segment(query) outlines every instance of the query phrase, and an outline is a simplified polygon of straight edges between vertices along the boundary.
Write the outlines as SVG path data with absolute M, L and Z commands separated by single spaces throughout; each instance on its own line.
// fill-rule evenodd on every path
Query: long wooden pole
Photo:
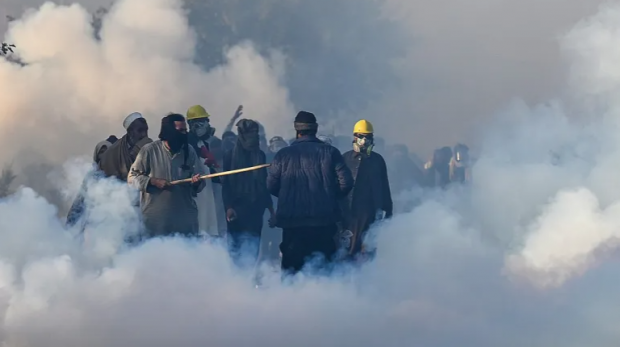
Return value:
M 216 173 L 212 174 L 204 175 L 200 177 L 201 180 L 208 179 L 216 177 L 224 176 L 256 170 L 269 167 L 271 165 L 269 164 L 263 164 L 261 165 L 239 169 L 221 172 Z M 187 178 L 189 179 L 178 180 L 176 181 L 172 181 L 171 184 L 174 185 L 185 183 L 191 183 L 191 178 Z

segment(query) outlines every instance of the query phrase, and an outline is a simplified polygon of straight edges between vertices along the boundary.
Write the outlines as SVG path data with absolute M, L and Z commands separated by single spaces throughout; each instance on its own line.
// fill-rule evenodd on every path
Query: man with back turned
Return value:
M 294 124 L 297 136 L 290 146 L 282 149 L 277 153 L 270 167 L 267 185 L 272 195 L 278 198 L 278 205 L 275 225 L 283 229 L 283 238 L 280 247 L 282 254 L 282 272 L 293 274 L 302 270 L 307 263 L 317 255 L 326 263 L 330 262 L 338 250 L 336 241 L 338 232 L 337 224 L 341 221 L 339 200 L 346 196 L 353 187 L 353 178 L 340 153 L 336 148 L 316 138 L 318 125 L 314 114 L 303 111 L 296 116 Z

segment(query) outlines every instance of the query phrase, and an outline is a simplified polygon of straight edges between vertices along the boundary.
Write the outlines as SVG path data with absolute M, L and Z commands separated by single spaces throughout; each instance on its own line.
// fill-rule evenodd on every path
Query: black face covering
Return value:
M 241 146 L 246 150 L 251 151 L 259 149 L 260 146 L 259 135 L 258 131 L 254 132 L 244 133 L 239 133 L 238 137 L 238 141 Z
M 242 119 L 237 123 L 238 133 L 238 137 L 237 141 L 240 146 L 244 149 L 248 151 L 252 151 L 260 149 L 260 143 L 259 128 L 258 124 L 254 121 L 246 119 Z
M 188 135 L 175 129 L 174 132 L 171 132 L 171 137 L 167 141 L 170 148 L 173 152 L 176 152 L 183 148 L 183 146 L 187 144 L 188 142 Z
M 183 117 L 179 115 L 174 114 L 166 117 L 162 120 L 162 126 L 161 131 L 159 137 L 162 140 L 167 142 L 169 146 L 171 151 L 176 152 L 182 149 L 184 145 L 188 144 L 188 138 L 187 133 L 184 133 L 176 129 L 174 123 L 176 121 L 184 121 Z

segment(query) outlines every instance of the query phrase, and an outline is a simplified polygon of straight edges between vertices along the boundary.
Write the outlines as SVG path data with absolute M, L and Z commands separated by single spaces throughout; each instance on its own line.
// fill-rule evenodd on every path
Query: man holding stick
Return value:
M 140 205 L 146 230 L 146 238 L 166 236 L 177 234 L 188 236 L 198 235 L 198 211 L 194 197 L 205 187 L 205 182 L 199 176 L 207 172 L 201 172 L 197 163 L 198 158 L 194 149 L 188 145 L 187 132 L 187 127 L 184 116 L 177 114 L 170 114 L 162 119 L 161 131 L 158 140 L 144 146 L 140 151 L 130 171 L 127 182 L 141 191 Z M 170 181 L 188 179 L 189 183 L 171 184 Z

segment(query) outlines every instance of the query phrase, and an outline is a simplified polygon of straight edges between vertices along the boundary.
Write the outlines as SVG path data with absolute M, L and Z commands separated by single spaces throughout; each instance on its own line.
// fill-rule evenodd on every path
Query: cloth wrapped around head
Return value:
M 258 123 L 252 120 L 246 119 L 242 119 L 236 124 L 238 131 L 238 143 L 246 150 L 254 150 L 259 149 L 260 144 L 259 137 L 259 127 Z
M 98 143 L 95 148 L 93 156 L 93 160 L 97 165 L 101 161 L 102 157 L 106 150 L 110 148 L 113 144 L 106 140 L 105 140 Z
M 312 113 L 304 111 L 300 111 L 295 118 L 294 127 L 296 131 L 314 131 L 318 130 L 318 126 L 315 115 Z

